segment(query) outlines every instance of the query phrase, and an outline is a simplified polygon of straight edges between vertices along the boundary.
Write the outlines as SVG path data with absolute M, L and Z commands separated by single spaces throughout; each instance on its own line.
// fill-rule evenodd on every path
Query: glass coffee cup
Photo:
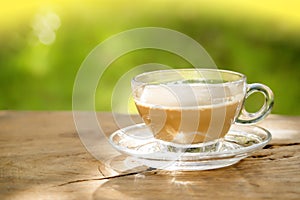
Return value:
M 265 118 L 271 111 L 274 101 L 274 97 L 270 88 L 265 85 L 259 83 L 247 84 L 245 75 L 237 72 L 225 70 L 196 68 L 194 69 L 178 69 L 153 71 L 140 74 L 136 76 L 132 79 L 132 87 L 134 100 L 139 113 L 145 123 L 152 131 L 154 138 L 165 144 L 173 146 L 180 146 L 199 147 L 213 144 L 221 140 L 228 132 L 232 124 L 253 124 Z M 263 94 L 265 99 L 264 104 L 259 111 L 252 113 L 247 112 L 244 105 L 247 98 L 255 92 L 259 92 Z

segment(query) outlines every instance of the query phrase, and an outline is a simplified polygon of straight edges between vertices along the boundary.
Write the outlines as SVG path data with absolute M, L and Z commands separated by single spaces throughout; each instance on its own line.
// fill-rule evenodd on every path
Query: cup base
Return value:
M 196 153 L 215 152 L 219 152 L 221 149 L 222 148 L 224 139 L 222 138 L 202 143 L 194 144 L 178 144 L 161 140 L 157 140 L 158 145 L 160 146 L 161 150 L 167 152 L 182 153 L 186 152 L 187 153 Z

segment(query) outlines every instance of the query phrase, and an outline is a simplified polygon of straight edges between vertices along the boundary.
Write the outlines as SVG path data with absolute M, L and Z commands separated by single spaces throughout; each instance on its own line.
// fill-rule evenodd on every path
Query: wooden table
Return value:
M 271 115 L 260 125 L 270 130 L 273 136 L 271 143 L 251 156 L 232 166 L 215 170 L 187 172 L 170 172 L 159 170 L 119 173 L 110 169 L 102 162 L 97 160 L 90 155 L 82 144 L 75 129 L 72 112 L 30 112 L 0 111 L 0 199 L 129 199 L 263 199 L 300 199 L 300 117 L 292 117 L 276 115 Z M 111 113 L 97 113 L 107 135 L 118 129 L 114 123 Z M 103 155 L 111 155 L 103 147 Z

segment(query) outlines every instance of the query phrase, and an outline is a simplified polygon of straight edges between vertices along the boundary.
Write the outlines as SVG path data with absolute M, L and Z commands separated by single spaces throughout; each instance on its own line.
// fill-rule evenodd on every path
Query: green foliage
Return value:
M 258 82 L 268 85 L 275 92 L 275 105 L 273 113 L 293 115 L 300 115 L 300 108 L 297 103 L 300 96 L 299 80 L 300 70 L 300 40 L 292 34 L 281 32 L 275 27 L 258 21 L 235 21 L 213 18 L 201 14 L 185 17 L 172 12 L 167 15 L 163 12 L 152 13 L 140 12 L 111 17 L 112 13 L 94 12 L 90 15 L 74 12 L 67 15 L 60 14 L 62 26 L 56 31 L 56 41 L 50 45 L 44 45 L 38 41 L 27 22 L 23 26 L 10 31 L 1 33 L 0 44 L 0 109 L 27 110 L 72 110 L 72 90 L 76 74 L 82 62 L 92 49 L 102 41 L 114 34 L 133 28 L 150 26 L 170 28 L 181 32 L 197 40 L 209 53 L 220 69 L 227 69 L 237 71 L 247 75 L 249 83 Z M 163 51 L 147 49 L 129 53 L 121 57 L 111 64 L 99 84 L 96 96 L 96 110 L 111 110 L 110 97 L 115 84 L 122 75 L 135 66 L 147 63 L 161 63 L 176 68 L 191 67 L 185 60 L 173 54 Z M 252 109 L 257 105 L 257 101 L 251 101 L 248 106 Z

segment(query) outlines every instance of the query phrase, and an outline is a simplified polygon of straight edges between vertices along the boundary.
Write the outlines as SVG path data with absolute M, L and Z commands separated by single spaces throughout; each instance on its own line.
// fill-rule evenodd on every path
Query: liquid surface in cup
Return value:
M 207 84 L 176 82 L 172 82 L 164 85 L 150 85 L 143 88 L 139 99 L 135 99 L 136 106 L 143 120 L 151 129 L 155 138 L 165 141 L 181 144 L 193 144 L 211 141 L 225 136 L 234 120 L 239 110 L 243 96 L 243 86 L 222 86 L 222 84 Z

